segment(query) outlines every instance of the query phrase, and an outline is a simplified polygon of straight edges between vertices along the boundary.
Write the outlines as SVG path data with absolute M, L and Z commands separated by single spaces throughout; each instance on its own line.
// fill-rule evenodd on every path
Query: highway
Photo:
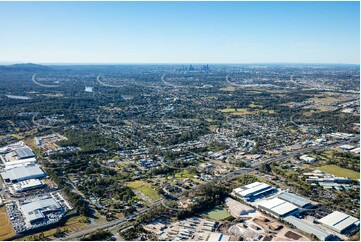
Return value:
M 86 235 L 94 232 L 99 229 L 111 229 L 117 226 L 123 225 L 130 221 L 147 212 L 151 209 L 150 208 L 146 208 L 142 210 L 127 218 L 117 219 L 112 221 L 106 222 L 99 222 L 97 225 L 93 224 L 89 225 L 87 229 L 86 228 L 81 231 L 78 231 L 74 233 L 69 234 L 66 236 L 60 239 L 60 240 L 64 241 L 65 240 L 75 240 L 80 238 Z M 161 200 L 157 200 L 153 205 L 154 206 L 160 205 L 161 204 Z
M 35 79 L 36 74 L 35 73 L 32 77 L 32 81 L 36 84 L 43 87 L 54 88 L 60 87 L 63 85 L 48 85 L 37 82 Z

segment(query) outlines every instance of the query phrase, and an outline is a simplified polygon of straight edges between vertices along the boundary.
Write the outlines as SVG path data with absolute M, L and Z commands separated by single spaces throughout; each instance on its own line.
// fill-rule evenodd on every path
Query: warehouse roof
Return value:
M 34 188 L 43 185 L 43 183 L 38 179 L 28 179 L 30 180 L 21 181 L 13 185 L 14 190 L 17 191 L 22 191 L 22 190 Z
M 267 209 L 279 216 L 281 216 L 298 209 L 298 207 L 290 203 L 280 199 L 276 197 L 272 199 L 263 201 L 258 205 L 262 208 L 263 208 Z
M 36 158 L 34 157 L 30 158 L 28 158 L 19 160 L 15 160 L 11 161 L 5 163 L 5 170 L 11 169 L 17 167 L 22 166 L 28 164 L 35 164 L 36 162 Z
M 259 182 L 256 182 L 252 183 L 242 187 L 234 189 L 235 192 L 239 194 L 239 195 L 244 197 L 250 195 L 254 193 L 258 193 L 257 194 L 261 191 L 268 188 L 271 188 L 271 186 L 267 184 Z
M 291 203 L 299 207 L 304 207 L 310 204 L 310 201 L 304 198 L 294 194 L 286 192 L 277 197 L 279 198 L 286 201 Z
M 19 159 L 23 159 L 33 157 L 35 157 L 35 155 L 33 151 L 29 148 L 27 147 L 23 147 L 25 148 L 20 148 L 15 150 L 16 153 L 19 158 Z
M 209 241 L 229 241 L 230 238 L 231 237 L 222 233 L 216 233 L 212 232 L 209 237 L 208 240 Z
M 59 209 L 62 207 L 52 198 L 48 198 L 44 199 L 40 199 L 20 206 L 25 216 L 28 221 L 32 221 L 43 218 L 45 217 L 43 213 L 44 212 L 50 211 L 54 211 Z
M 341 232 L 349 227 L 359 221 L 357 218 L 351 216 L 341 212 L 335 211 L 334 212 L 326 216 L 319 220 L 319 222 L 332 229 L 336 231 L 341 233 Z
M 7 170 L 2 173 L 1 174 L 4 180 L 16 181 L 24 180 L 32 178 L 44 177 L 46 175 L 40 167 L 36 164 L 30 164 L 22 166 L 21 166 L 10 169 Z
M 289 217 L 285 217 L 284 220 L 289 223 L 296 227 L 298 229 L 306 233 L 314 235 L 320 240 L 326 240 L 332 234 L 330 234 L 326 231 L 304 220 L 299 219 L 293 216 L 287 216 Z

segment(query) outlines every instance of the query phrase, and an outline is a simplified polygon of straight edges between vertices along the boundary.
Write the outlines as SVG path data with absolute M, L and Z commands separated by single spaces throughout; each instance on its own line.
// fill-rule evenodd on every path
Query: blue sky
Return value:
M 42 63 L 234 63 L 277 62 L 310 63 L 360 63 L 360 57 L 360 9 L 359 2 L 101 2 L 0 2 L 0 61 L 12 61 Z

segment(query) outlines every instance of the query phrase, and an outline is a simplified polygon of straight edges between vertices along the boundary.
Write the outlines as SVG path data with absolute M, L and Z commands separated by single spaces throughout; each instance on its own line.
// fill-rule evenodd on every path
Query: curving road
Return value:
M 53 85 L 43 84 L 36 81 L 35 78 L 36 74 L 35 73 L 32 77 L 32 81 L 36 84 L 43 87 L 54 88 L 60 87 L 63 85 Z
M 97 77 L 97 81 L 100 85 L 108 87 L 119 88 L 121 88 L 125 86 L 124 84 L 120 85 L 108 84 L 101 81 L 100 78 L 101 74 L 100 73 Z M 133 84 L 135 84 L 135 82 L 133 81 L 129 81 Z

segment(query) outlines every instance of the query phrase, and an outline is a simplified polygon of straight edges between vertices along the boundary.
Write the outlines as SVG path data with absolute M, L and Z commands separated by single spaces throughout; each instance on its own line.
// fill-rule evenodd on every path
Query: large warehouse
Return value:
M 301 208 L 312 207 L 312 205 L 309 200 L 306 199 L 297 195 L 290 193 L 286 192 L 277 197 L 283 200 L 291 203 Z
M 267 184 L 260 182 L 256 182 L 237 188 L 232 191 L 232 195 L 234 195 L 234 196 L 251 202 L 259 198 L 262 198 L 276 191 L 276 188 L 273 187 Z
M 44 186 L 44 184 L 38 179 L 31 179 L 27 180 L 21 181 L 12 185 L 9 189 L 12 194 L 26 191 L 38 188 Z
M 329 233 L 323 229 L 320 228 L 309 222 L 308 221 L 299 219 L 293 216 L 289 216 L 283 219 L 285 221 L 294 226 L 299 230 L 312 235 L 316 236 L 320 241 L 324 241 L 328 240 L 333 237 L 332 234 Z
M 16 149 L 15 152 L 18 158 L 19 159 L 23 159 L 32 158 L 36 156 L 33 151 L 29 148 L 28 147 L 24 147 L 22 148 Z
M 359 227 L 359 223 L 360 221 L 356 218 L 341 212 L 336 211 L 317 221 L 319 222 L 326 227 L 335 231 L 342 234 L 347 232 L 349 230 L 354 230 L 351 228 L 355 229 Z
M 268 200 L 265 200 L 259 203 L 258 206 L 259 209 L 264 211 L 277 217 L 278 218 L 283 217 L 299 209 L 298 208 L 298 207 L 293 204 L 283 200 L 276 197 Z
M 14 160 L 3 163 L 5 164 L 5 170 L 7 170 L 17 167 L 30 164 L 36 164 L 37 161 L 36 158 L 32 157 L 34 158 L 20 159 L 22 160 Z
M 47 199 L 42 199 L 36 200 L 26 204 L 20 206 L 20 208 L 28 222 L 33 223 L 40 220 L 40 221 L 45 219 L 47 214 L 61 211 L 64 212 L 64 208 L 59 205 L 53 198 L 45 198 Z
M 10 169 L 7 170 L 1 173 L 1 175 L 4 181 L 8 183 L 14 183 L 25 180 L 32 179 L 40 179 L 46 177 L 46 175 L 42 169 L 36 164 L 29 164 L 27 165 L 21 166 Z

